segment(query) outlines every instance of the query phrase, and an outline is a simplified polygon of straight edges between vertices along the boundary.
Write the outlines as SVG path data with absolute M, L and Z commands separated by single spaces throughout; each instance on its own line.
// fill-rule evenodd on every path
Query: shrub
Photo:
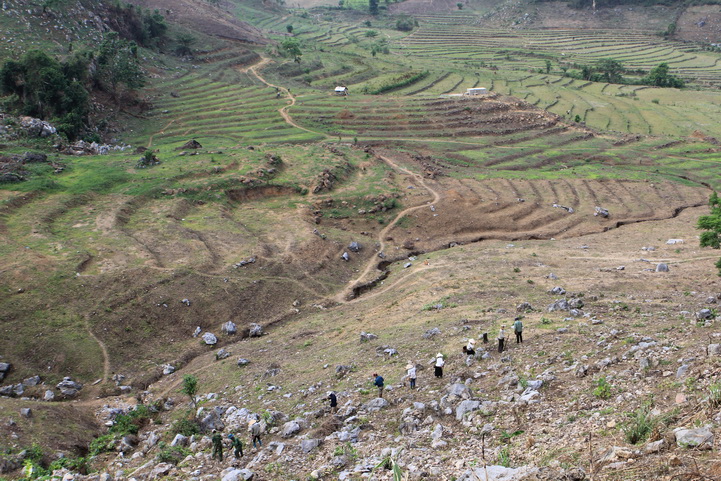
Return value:
M 139 430 L 150 418 L 150 412 L 146 405 L 140 405 L 127 414 L 121 414 L 116 417 L 113 425 L 109 430 L 110 433 L 122 436 L 129 434 L 137 434 Z
M 102 453 L 106 452 L 113 451 L 115 447 L 114 436 L 111 434 L 106 434 L 95 439 L 90 443 L 88 455 L 92 456 L 96 456 Z
M 158 443 L 159 451 L 155 459 L 159 462 L 162 462 L 174 464 L 177 464 L 192 453 L 188 449 L 181 446 L 176 446 L 172 447 L 168 446 L 163 442 Z
M 596 387 L 593 391 L 594 396 L 603 399 L 607 399 L 611 397 L 611 392 L 612 386 L 609 384 L 605 377 L 601 377 L 597 380 Z
M 646 440 L 648 436 L 657 424 L 657 420 L 650 414 L 650 404 L 647 403 L 628 415 L 632 418 L 622 427 L 626 441 L 632 444 L 637 444 Z
M 176 421 L 173 425 L 171 429 L 174 434 L 180 434 L 186 436 L 190 436 L 200 433 L 200 427 L 198 423 L 194 420 L 186 419 L 181 419 Z

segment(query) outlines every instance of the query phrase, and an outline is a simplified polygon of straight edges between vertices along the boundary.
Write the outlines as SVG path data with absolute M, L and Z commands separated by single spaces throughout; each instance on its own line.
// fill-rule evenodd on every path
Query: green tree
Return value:
M 369 13 L 374 16 L 377 16 L 379 12 L 379 5 L 378 0 L 369 0 Z
M 287 39 L 282 42 L 281 47 L 289 56 L 293 57 L 295 62 L 300 63 L 302 54 L 298 40 L 290 38 L 292 39 Z
M 463 6 L 463 3 L 459 2 L 456 4 L 458 9 L 461 10 L 462 10 Z
M 197 40 L 194 36 L 188 33 L 179 33 L 175 39 L 177 45 L 175 49 L 176 54 L 183 56 L 192 54 L 191 45 Z
M 710 214 L 699 217 L 697 224 L 697 228 L 703 230 L 700 236 L 700 245 L 703 247 L 711 247 L 715 249 L 721 248 L 721 201 L 716 192 L 712 192 L 709 200 Z M 721 258 L 714 264 L 719 271 L 719 276 L 721 276 Z
M 596 68 L 601 73 L 603 80 L 609 83 L 623 83 L 623 78 L 622 74 L 626 71 L 620 61 L 613 59 L 602 59 L 597 62 Z
M 339 0 L 338 3 L 339 8 L 342 9 L 343 9 L 345 2 L 345 0 Z
M 547 74 L 549 74 L 551 70 L 552 66 L 552 64 L 550 60 L 546 59 L 545 62 L 545 70 Z
M 105 36 L 100 46 L 97 59 L 98 66 L 97 77 L 101 86 L 114 95 L 117 101 L 121 84 L 128 89 L 132 90 L 142 87 L 145 81 L 145 76 L 138 60 L 138 48 L 136 43 L 120 38 L 117 32 L 111 32 Z
M 683 88 L 685 84 L 683 80 L 669 73 L 669 67 L 667 63 L 661 63 L 650 71 L 648 75 L 642 78 L 641 82 L 646 85 L 651 85 L 659 87 L 664 87 Z
M 195 408 L 197 409 L 197 398 L 196 398 L 199 389 L 197 377 L 188 374 L 183 377 L 183 383 L 180 390 L 180 392 L 189 396 Z
M 286 27 L 288 33 L 292 33 L 294 28 L 293 25 L 289 24 Z

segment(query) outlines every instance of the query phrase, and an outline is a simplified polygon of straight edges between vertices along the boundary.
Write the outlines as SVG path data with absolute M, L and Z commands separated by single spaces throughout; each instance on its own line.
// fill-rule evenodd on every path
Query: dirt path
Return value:
M 85 320 L 85 324 L 86 330 L 90 337 L 94 339 L 99 346 L 102 352 L 103 356 L 103 375 L 101 383 L 108 381 L 110 378 L 110 359 L 107 348 L 104 342 L 95 335 L 92 331 L 90 322 L 88 317 L 86 315 Z
M 165 130 L 171 126 L 175 121 L 177 119 L 173 119 L 158 132 L 150 135 L 147 147 L 148 149 L 152 147 L 153 140 L 155 135 L 158 134 L 164 134 Z
M 264 57 L 261 61 L 245 69 L 244 71 L 252 73 L 257 79 L 266 85 L 274 88 L 278 91 L 283 93 L 290 102 L 285 106 L 277 110 L 283 118 L 285 122 L 294 127 L 307 132 L 322 136 L 327 139 L 334 138 L 325 133 L 312 130 L 304 127 L 295 122 L 290 115 L 287 110 L 296 104 L 296 97 L 292 95 L 289 89 L 284 87 L 273 84 L 266 80 L 258 71 L 260 69 L 267 65 L 271 61 Z

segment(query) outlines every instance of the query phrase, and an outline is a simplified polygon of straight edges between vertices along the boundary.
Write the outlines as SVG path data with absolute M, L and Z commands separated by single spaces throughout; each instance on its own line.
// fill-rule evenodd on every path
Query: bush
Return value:
M 157 461 L 176 465 L 191 453 L 188 449 L 181 446 L 176 446 L 172 447 L 168 446 L 163 441 L 158 444 L 159 451 L 156 457 Z
M 650 404 L 645 404 L 629 415 L 632 418 L 622 427 L 626 441 L 632 444 L 637 444 L 646 440 L 658 422 L 650 413 Z
M 180 434 L 186 436 L 191 436 L 200 433 L 200 427 L 198 423 L 194 420 L 186 419 L 181 419 L 176 421 L 173 425 L 171 429 L 172 433 L 176 434 Z
M 94 439 L 90 444 L 88 454 L 91 456 L 96 456 L 102 453 L 112 451 L 115 449 L 115 442 L 113 434 L 107 434 Z
M 116 417 L 113 425 L 109 430 L 110 433 L 120 436 L 124 436 L 128 434 L 137 434 L 139 430 L 150 419 L 150 413 L 148 409 L 145 405 L 139 405 L 127 414 L 121 414 Z
M 607 381 L 605 377 L 601 377 L 597 380 L 596 387 L 593 391 L 594 396 L 602 399 L 606 399 L 610 398 L 612 394 L 611 391 L 612 387 Z

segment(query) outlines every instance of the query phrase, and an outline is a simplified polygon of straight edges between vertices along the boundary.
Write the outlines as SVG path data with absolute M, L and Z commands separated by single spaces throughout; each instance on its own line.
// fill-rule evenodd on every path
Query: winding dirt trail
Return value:
M 103 376 L 101 382 L 102 384 L 110 379 L 110 359 L 106 344 L 92 332 L 90 321 L 87 315 L 84 322 L 86 330 L 89 335 L 99 346 L 102 352 L 103 356 Z

